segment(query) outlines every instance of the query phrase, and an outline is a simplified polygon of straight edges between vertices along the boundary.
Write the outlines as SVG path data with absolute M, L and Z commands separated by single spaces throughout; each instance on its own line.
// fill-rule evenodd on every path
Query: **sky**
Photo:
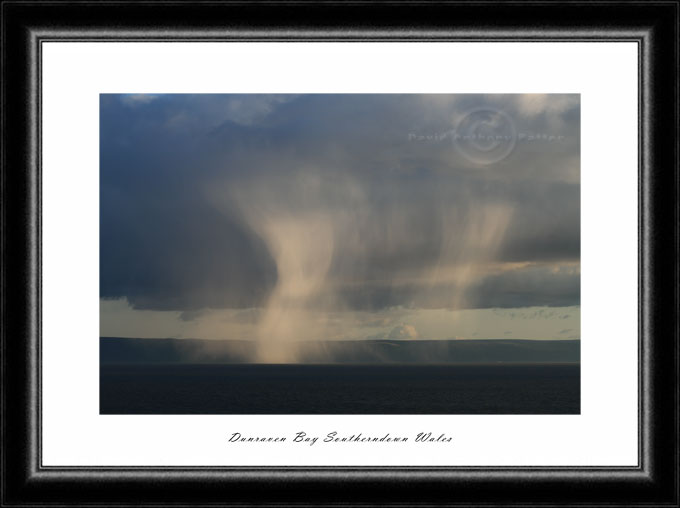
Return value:
M 452 339 L 580 339 L 580 95 L 385 94 L 279 95 L 104 94 L 100 96 L 100 336 L 255 340 L 265 355 L 286 360 L 288 345 L 296 341 L 388 339 L 401 340 Z

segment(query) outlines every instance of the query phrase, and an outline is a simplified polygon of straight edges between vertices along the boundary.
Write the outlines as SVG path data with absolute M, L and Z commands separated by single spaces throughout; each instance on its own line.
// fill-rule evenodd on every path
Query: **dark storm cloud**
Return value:
M 468 299 L 468 306 L 474 308 L 511 308 L 541 306 L 558 307 L 580 305 L 580 271 L 570 268 L 558 269 L 538 266 L 515 270 L 483 278 L 480 283 L 472 287 Z
M 529 266 L 491 275 L 481 276 L 465 288 L 465 296 L 457 303 L 456 307 L 469 309 L 480 308 L 512 308 L 542 306 L 557 307 L 580 305 L 580 271 L 573 268 L 556 268 L 541 266 Z M 459 293 L 460 289 L 455 283 L 443 283 L 430 286 L 425 289 L 419 284 L 404 285 L 374 284 L 366 284 L 359 288 L 348 288 L 339 290 L 353 308 L 376 310 L 396 306 L 405 306 L 413 308 L 452 308 L 452 295 Z
M 262 306 L 281 281 L 295 256 L 280 260 L 296 243 L 319 254 L 300 264 L 318 263 L 323 281 L 334 288 L 328 304 L 360 309 L 377 309 L 396 305 L 434 308 L 451 304 L 451 297 L 466 283 L 465 296 L 456 304 L 473 308 L 578 304 L 578 273 L 557 275 L 546 268 L 477 275 L 474 281 L 427 281 L 433 267 L 466 264 L 486 250 L 489 262 L 572 262 L 580 259 L 580 188 L 578 175 L 579 111 L 577 96 L 561 96 L 526 101 L 514 96 L 329 95 L 293 96 L 161 95 L 152 97 L 101 95 L 101 295 L 105 298 L 126 297 L 135 308 L 186 311 L 187 319 L 203 308 L 248 308 Z M 461 156 L 450 139 L 420 142 L 411 135 L 450 132 L 453 118 L 480 106 L 500 108 L 513 120 L 517 133 L 560 135 L 561 141 L 518 141 L 512 153 L 497 164 L 481 167 Z M 497 224 L 499 240 L 477 238 Z
M 172 119 L 174 101 L 162 99 L 133 107 L 102 95 L 100 198 L 101 202 L 100 221 L 101 295 L 105 298 L 126 297 L 135 308 L 162 310 L 195 310 L 207 307 L 242 307 L 261 300 L 276 278 L 275 268 L 269 255 L 258 237 L 205 202 L 202 185 L 209 173 L 196 162 L 197 134 L 188 135 L 168 127 L 167 122 Z

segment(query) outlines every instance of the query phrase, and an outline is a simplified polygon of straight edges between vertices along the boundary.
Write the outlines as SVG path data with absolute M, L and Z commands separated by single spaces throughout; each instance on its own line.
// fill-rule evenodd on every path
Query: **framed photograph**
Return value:
M 678 32 L 679 2 L 540 3 L 475 3 L 19 2 L 2 2 L 3 59 L 2 330 L 2 506 L 85 505 L 626 505 L 679 506 L 678 493 Z

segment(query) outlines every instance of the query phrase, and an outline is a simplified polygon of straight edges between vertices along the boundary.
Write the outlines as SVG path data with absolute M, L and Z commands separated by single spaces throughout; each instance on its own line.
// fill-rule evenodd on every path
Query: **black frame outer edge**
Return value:
M 678 192 L 678 2 L 469 2 L 337 3 L 153 2 L 2 2 L 2 506 L 128 505 L 151 504 L 171 505 L 256 504 L 285 505 L 351 504 L 440 505 L 635 505 L 678 506 Z M 640 215 L 641 468 L 361 468 L 44 468 L 39 465 L 40 271 L 40 61 L 40 44 L 47 40 L 161 40 L 165 41 L 282 40 L 508 40 L 512 41 L 631 40 L 641 43 L 640 133 Z

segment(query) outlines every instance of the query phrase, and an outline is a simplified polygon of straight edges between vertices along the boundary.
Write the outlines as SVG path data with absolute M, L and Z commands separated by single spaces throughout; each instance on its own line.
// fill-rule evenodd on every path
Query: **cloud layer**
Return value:
M 299 321 L 306 321 L 310 336 L 321 331 L 326 323 L 309 323 L 308 309 L 372 311 L 394 307 L 448 309 L 579 305 L 580 242 L 579 95 L 153 95 L 101 95 L 101 298 L 126 298 L 135 309 L 180 311 L 185 320 L 195 319 L 203 309 L 260 309 L 257 319 L 264 334 L 300 336 Z M 488 153 L 506 153 L 500 160 L 490 163 Z M 511 134 L 512 146 L 493 136 Z M 456 132 L 461 125 L 472 132 Z

